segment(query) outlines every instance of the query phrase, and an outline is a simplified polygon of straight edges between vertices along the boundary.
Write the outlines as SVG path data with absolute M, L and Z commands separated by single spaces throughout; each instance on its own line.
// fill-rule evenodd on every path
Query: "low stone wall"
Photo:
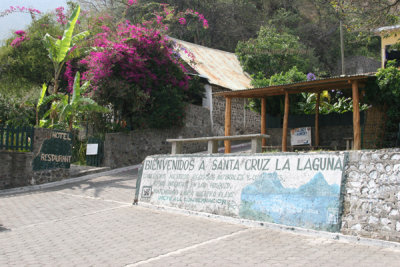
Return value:
M 156 130 L 152 129 L 138 130 L 127 133 L 112 133 L 106 134 L 104 145 L 104 166 L 114 168 L 141 163 L 148 155 L 161 154 L 169 154 L 171 151 L 171 144 L 166 142 L 166 139 L 182 137 L 182 138 L 212 136 L 210 114 L 208 110 L 200 106 L 188 105 L 186 109 L 186 114 L 183 127 L 175 129 Z M 183 153 L 192 153 L 207 150 L 207 143 L 190 143 L 183 146 Z
M 51 137 L 52 130 L 37 128 L 35 130 L 34 137 L 33 152 L 0 151 L 0 190 L 5 189 L 31 185 L 41 184 L 65 179 L 69 177 L 69 169 L 58 168 L 54 169 L 37 171 L 33 171 L 32 163 L 36 155 L 40 152 L 43 142 L 47 139 Z
M 21 152 L 14 152 L 0 151 L 0 189 L 4 189 L 9 188 L 22 186 L 30 184 L 32 177 L 32 167 L 33 153 Z
M 400 149 L 392 150 L 364 151 L 350 152 L 348 161 L 345 172 L 345 176 L 347 180 L 345 184 L 341 233 L 352 235 L 400 242 Z
M 33 172 L 32 167 L 32 162 L 35 155 L 31 152 L 22 152 L 4 151 L 0 151 L 0 189 L 6 189 L 30 185 L 41 184 L 49 182 L 57 181 L 65 179 L 69 177 L 69 169 L 57 169 L 38 171 Z

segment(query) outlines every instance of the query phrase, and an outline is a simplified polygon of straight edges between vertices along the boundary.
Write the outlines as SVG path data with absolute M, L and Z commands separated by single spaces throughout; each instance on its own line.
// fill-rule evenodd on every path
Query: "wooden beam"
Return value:
M 352 81 L 352 88 L 353 108 L 353 139 L 354 137 L 353 148 L 355 150 L 360 150 L 361 148 L 361 131 L 360 122 L 359 101 L 358 81 Z
M 230 136 L 231 134 L 231 100 L 233 100 L 229 97 L 226 98 L 225 117 L 225 136 Z M 225 153 L 231 153 L 231 144 L 230 140 L 225 140 L 224 143 L 225 149 Z
M 320 92 L 318 92 L 316 96 L 315 116 L 315 146 L 318 147 L 319 145 L 319 110 L 320 96 Z
M 285 152 L 287 151 L 287 138 L 288 124 L 289 106 L 289 96 L 288 92 L 285 92 L 285 97 L 284 116 L 283 124 L 282 141 L 282 151 Z
M 266 98 L 262 98 L 261 101 L 261 134 L 266 134 Z M 262 146 L 266 146 L 266 140 L 264 137 L 262 140 Z
M 246 90 L 242 91 L 234 91 L 226 92 L 222 95 L 226 97 L 241 98 L 261 98 L 265 97 L 283 95 L 285 94 L 285 90 L 281 89 L 274 89 L 270 90 L 267 88 L 263 90 L 259 89 Z M 322 90 L 328 89 L 335 90 L 344 90 L 351 89 L 351 85 L 346 82 L 341 84 L 335 85 L 323 85 L 316 87 L 299 88 L 295 88 L 285 89 L 290 94 L 298 94 L 303 92 L 312 93 L 316 93 Z M 359 83 L 360 89 L 362 84 Z M 217 94 L 219 93 L 214 93 Z

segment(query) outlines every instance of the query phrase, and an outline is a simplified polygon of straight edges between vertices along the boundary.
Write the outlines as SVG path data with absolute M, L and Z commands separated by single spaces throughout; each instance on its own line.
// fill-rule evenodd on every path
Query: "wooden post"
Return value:
M 289 106 L 289 96 L 287 91 L 285 91 L 285 97 L 284 116 L 283 124 L 282 141 L 282 151 L 285 152 L 287 151 L 287 136 L 288 124 Z
M 266 98 L 262 98 L 261 101 L 261 134 L 266 134 Z M 266 146 L 266 138 L 264 138 L 263 137 L 261 146 L 264 147 Z
M 226 98 L 225 117 L 225 136 L 230 136 L 231 134 L 231 98 L 227 97 Z M 230 140 L 225 140 L 224 143 L 225 149 L 225 153 L 231 153 L 231 144 Z
M 318 92 L 316 98 L 315 116 L 315 146 L 318 147 L 319 145 L 319 110 L 320 96 L 320 92 Z
M 352 81 L 352 88 L 353 108 L 353 136 L 354 140 L 353 147 L 354 150 L 360 150 L 361 148 L 361 134 L 360 121 L 359 102 L 358 81 Z

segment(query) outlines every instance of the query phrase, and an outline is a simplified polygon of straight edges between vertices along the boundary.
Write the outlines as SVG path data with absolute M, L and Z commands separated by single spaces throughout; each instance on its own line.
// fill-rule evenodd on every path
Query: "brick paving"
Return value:
M 320 236 L 314 236 L 224 222 L 219 220 L 146 208 L 141 206 L 132 206 L 137 173 L 130 171 L 107 176 L 98 175 L 98 177 L 82 182 L 64 185 L 49 189 L 17 194 L 0 195 L 0 266 L 400 266 L 400 249 L 383 247 L 373 243 L 365 245 L 349 241 L 335 240 Z

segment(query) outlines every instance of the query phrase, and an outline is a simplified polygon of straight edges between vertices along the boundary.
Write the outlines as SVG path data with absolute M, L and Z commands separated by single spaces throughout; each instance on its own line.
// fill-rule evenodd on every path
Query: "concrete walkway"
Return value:
M 137 170 L 121 169 L 90 176 L 70 184 L 57 185 L 56 187 L 20 193 L 11 192 L 0 195 L 0 266 L 353 266 L 400 266 L 400 250 L 389 243 L 369 242 L 362 244 L 350 241 L 335 240 L 324 235 L 310 235 L 224 222 L 220 220 L 131 205 L 134 195 Z

